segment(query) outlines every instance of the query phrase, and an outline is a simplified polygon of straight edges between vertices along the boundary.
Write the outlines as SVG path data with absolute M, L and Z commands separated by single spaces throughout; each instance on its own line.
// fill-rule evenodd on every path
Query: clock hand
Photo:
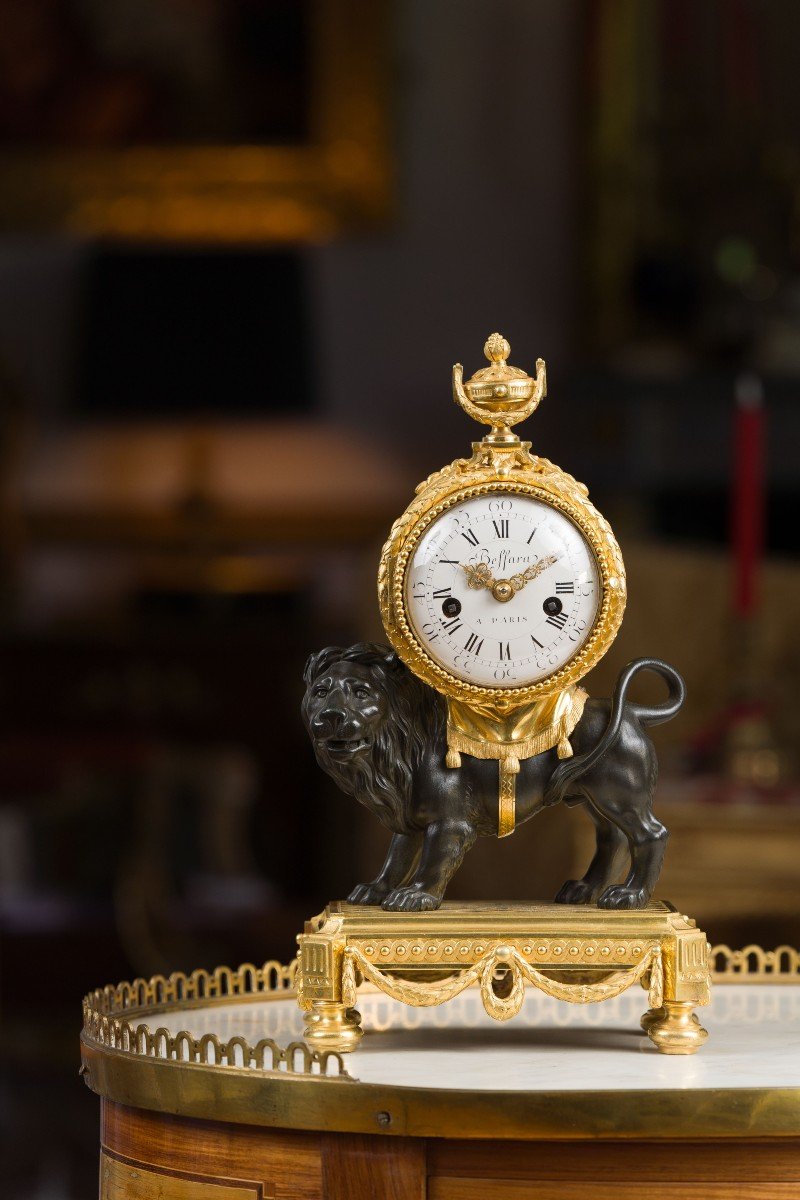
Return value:
M 528 582 L 536 578 L 548 567 L 554 564 L 558 560 L 556 555 L 551 555 L 526 568 L 524 573 L 515 575 L 508 579 L 495 580 L 487 564 L 479 563 L 475 565 L 467 564 L 461 564 L 467 575 L 468 586 L 474 589 L 489 588 L 496 600 L 505 603 Z
M 530 566 L 522 573 L 513 575 L 506 581 L 498 581 L 510 584 L 515 593 L 523 589 L 527 582 L 534 580 L 548 567 L 554 564 L 559 559 L 554 554 Z
M 511 581 L 494 579 L 488 566 L 484 562 L 476 565 L 462 564 L 468 576 L 468 587 L 475 589 L 486 588 L 490 589 L 494 598 L 503 603 L 508 601 L 514 593 L 515 589 Z
M 556 555 L 551 555 L 528 567 L 523 573 L 513 575 L 508 579 L 495 581 L 492 585 L 492 593 L 495 599 L 501 602 L 507 602 L 515 593 L 520 591 L 525 587 L 526 583 L 536 578 L 548 567 L 554 564 L 558 559 Z
M 536 579 L 544 570 L 558 561 L 558 556 L 554 555 L 550 555 L 545 558 L 541 559 L 536 563 L 528 567 L 522 575 L 523 583 L 519 586 L 523 586 L 527 582 Z
M 473 589 L 491 588 L 495 585 L 495 581 L 487 564 L 483 563 L 479 563 L 474 565 L 468 564 L 461 564 L 467 575 L 468 586 Z

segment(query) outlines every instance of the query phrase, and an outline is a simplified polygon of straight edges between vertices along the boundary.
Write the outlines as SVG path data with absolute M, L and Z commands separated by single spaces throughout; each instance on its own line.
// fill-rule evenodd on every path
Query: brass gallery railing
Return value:
M 107 986 L 89 993 L 83 1000 L 83 1037 L 94 1044 L 125 1053 L 157 1059 L 251 1070 L 348 1077 L 339 1053 L 311 1050 L 303 1041 L 294 1041 L 283 1047 L 269 1037 L 251 1045 L 239 1034 L 225 1041 L 210 1032 L 198 1038 L 184 1030 L 172 1033 L 162 1026 L 152 1029 L 145 1023 L 134 1023 L 136 1017 L 219 1004 L 265 1000 L 293 997 L 297 959 L 285 966 L 273 960 L 260 967 L 246 963 L 237 968 L 219 967 L 213 971 L 197 970 L 188 975 L 181 972 Z
M 251 1046 L 240 1034 L 224 1041 L 211 1032 L 198 1038 L 184 1030 L 173 1034 L 162 1026 L 152 1027 L 135 1019 L 165 1012 L 233 1003 L 294 998 L 297 959 L 286 965 L 270 960 L 260 967 L 246 963 L 235 969 L 220 966 L 213 971 L 197 970 L 188 975 L 180 972 L 106 987 L 89 993 L 83 1001 L 83 1038 L 90 1043 L 126 1054 L 179 1062 L 252 1070 L 350 1079 L 339 1053 L 313 1050 L 298 1040 L 282 1046 L 268 1037 Z M 712 978 L 716 984 L 800 984 L 800 950 L 783 945 L 768 951 L 752 944 L 736 951 L 725 945 L 711 947 Z
M 800 951 L 785 944 L 768 951 L 756 945 L 749 945 L 739 950 L 733 950 L 725 944 L 711 947 L 710 954 L 713 983 L 782 983 L 795 984 L 800 983 Z

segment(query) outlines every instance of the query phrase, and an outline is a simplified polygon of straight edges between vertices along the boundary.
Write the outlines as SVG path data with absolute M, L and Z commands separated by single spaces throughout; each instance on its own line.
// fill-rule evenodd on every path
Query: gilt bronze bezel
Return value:
M 575 684 L 591 670 L 609 649 L 620 627 L 625 605 L 626 591 L 620 551 L 609 525 L 577 486 L 566 487 L 559 483 L 561 472 L 536 472 L 534 467 L 527 478 L 512 478 L 494 472 L 471 483 L 447 471 L 433 479 L 395 525 L 382 553 L 379 575 L 379 598 L 385 631 L 398 655 L 418 677 L 444 695 L 471 705 L 494 705 L 502 710 L 527 703 Z M 417 637 L 407 613 L 406 594 L 406 573 L 412 553 L 431 524 L 450 509 L 467 500 L 493 494 L 526 496 L 555 508 L 573 522 L 589 544 L 597 566 L 601 593 L 600 602 L 593 626 L 581 649 L 562 667 L 540 681 L 527 686 L 494 688 L 467 683 L 440 666 Z

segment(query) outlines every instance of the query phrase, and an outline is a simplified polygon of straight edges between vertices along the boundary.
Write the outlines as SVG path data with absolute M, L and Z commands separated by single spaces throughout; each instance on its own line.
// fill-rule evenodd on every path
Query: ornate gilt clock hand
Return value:
M 549 555 L 528 567 L 523 574 L 523 582 L 522 587 L 527 582 L 535 579 L 546 569 L 558 561 L 558 555 Z
M 550 555 L 529 567 L 522 573 L 513 575 L 508 579 L 493 581 L 492 586 L 492 593 L 495 599 L 504 603 L 511 599 L 515 593 L 522 590 L 527 582 L 537 578 L 539 574 L 558 560 L 558 556 Z
M 483 563 L 473 564 L 461 564 L 467 575 L 468 586 L 473 589 L 492 588 L 495 586 L 495 581 L 487 564 Z
M 527 583 L 535 579 L 548 567 L 558 561 L 558 556 L 551 555 L 526 568 L 524 572 L 512 576 L 506 581 L 497 581 L 510 584 L 514 592 L 522 590 Z
M 528 582 L 538 577 L 544 570 L 559 560 L 557 555 L 549 555 L 526 569 L 523 573 L 515 575 L 507 579 L 494 580 L 487 563 L 461 564 L 467 575 L 468 586 L 473 589 L 489 588 L 494 598 L 501 603 L 505 603 Z

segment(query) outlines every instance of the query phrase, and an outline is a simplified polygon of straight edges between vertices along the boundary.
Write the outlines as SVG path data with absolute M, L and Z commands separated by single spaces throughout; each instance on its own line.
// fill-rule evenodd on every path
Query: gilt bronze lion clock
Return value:
M 533 411 L 546 393 L 545 364 L 539 359 L 535 378 L 508 364 L 509 343 L 494 333 L 484 347 L 490 364 L 464 385 L 460 364 L 453 368 L 453 396 L 472 417 L 491 426 L 472 454 L 429 476 L 392 529 L 381 556 L 378 584 L 382 617 L 392 648 L 362 644 L 347 649 L 329 648 L 309 658 L 303 712 L 318 762 L 342 789 L 374 812 L 393 834 L 389 852 L 378 876 L 350 892 L 349 902 L 399 912 L 438 909 L 449 881 L 478 835 L 506 836 L 542 808 L 561 801 L 583 807 L 597 828 L 597 849 L 584 877 L 566 882 L 556 898 L 559 903 L 626 909 L 646 907 L 660 872 L 668 833 L 651 811 L 658 763 L 646 728 L 675 716 L 684 700 L 684 684 L 676 670 L 657 659 L 637 659 L 621 672 L 612 700 L 590 699 L 578 683 L 613 643 L 624 613 L 627 586 L 621 553 L 609 524 L 589 501 L 586 487 L 521 442 L 511 427 Z M 626 696 L 635 674 L 652 670 L 667 683 L 668 699 L 655 707 L 631 703 Z M 623 883 L 616 883 L 620 852 L 628 848 L 631 867 Z
M 528 984 L 559 1000 L 580 1004 L 609 999 L 640 983 L 647 989 L 649 1006 L 640 1023 L 657 1049 L 668 1054 L 692 1054 L 708 1037 L 692 1011 L 710 1000 L 707 937 L 689 917 L 652 898 L 669 834 L 652 810 L 658 763 L 648 729 L 675 716 L 684 702 L 684 682 L 674 668 L 656 658 L 640 658 L 622 668 L 611 699 L 590 698 L 579 682 L 609 649 L 620 627 L 628 594 L 622 555 L 610 526 L 589 500 L 586 487 L 519 440 L 511 427 L 530 414 L 546 394 L 545 364 L 538 359 L 535 378 L 508 364 L 509 344 L 497 333 L 484 346 L 490 364 L 464 383 L 461 365 L 453 367 L 453 397 L 471 416 L 491 427 L 470 455 L 429 476 L 392 528 L 382 552 L 378 575 L 378 600 L 389 646 L 368 643 L 322 649 L 306 662 L 303 716 L 319 764 L 342 790 L 375 814 L 392 834 L 388 854 L 377 876 L 308 921 L 299 937 L 298 1001 L 306 1014 L 305 1040 L 321 1050 L 351 1051 L 363 1036 L 356 998 L 360 981 L 407 1005 L 439 1005 L 476 986 L 488 1015 L 503 1021 L 519 1012 Z M 596 851 L 582 878 L 565 881 L 553 903 L 443 902 L 449 882 L 478 835 L 507 837 L 539 810 L 559 802 L 582 807 L 596 828 Z M 661 704 L 643 705 L 628 698 L 636 675 L 646 671 L 661 677 L 667 693 Z

